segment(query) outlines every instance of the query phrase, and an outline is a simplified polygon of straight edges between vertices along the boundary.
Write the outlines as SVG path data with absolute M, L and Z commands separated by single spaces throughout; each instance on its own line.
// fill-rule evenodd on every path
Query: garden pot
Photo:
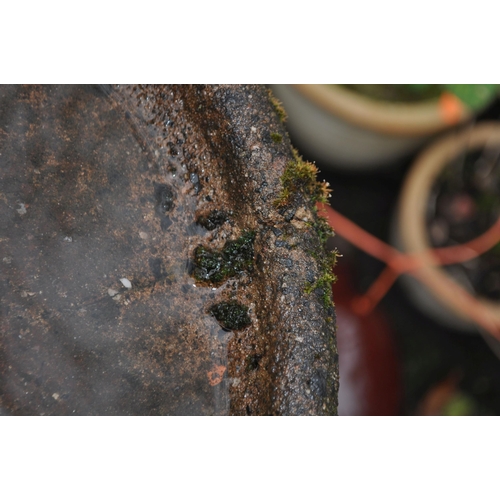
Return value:
M 281 100 L 288 115 L 287 125 L 295 142 L 314 159 L 323 163 L 325 168 L 351 170 L 370 170 L 386 166 L 414 152 L 433 136 L 455 124 L 462 123 L 472 117 L 471 113 L 463 106 L 455 110 L 454 116 L 450 118 L 443 114 L 437 99 L 413 103 L 385 102 L 367 97 L 339 85 L 273 85 L 272 89 L 276 96 Z
M 339 416 L 362 416 L 399 415 L 401 411 L 402 395 L 402 375 L 401 362 L 396 342 L 396 337 L 388 319 L 381 309 L 375 309 L 369 315 L 359 316 L 352 309 L 352 300 L 357 295 L 352 284 L 354 280 L 353 265 L 347 261 L 345 253 L 335 270 L 338 280 L 333 286 L 337 317 L 337 337 L 340 369 Z
M 443 171 L 452 161 L 478 150 L 493 152 L 500 148 L 500 127 L 499 123 L 485 122 L 480 125 L 450 134 L 434 143 L 417 158 L 406 178 L 400 196 L 398 210 L 393 222 L 392 243 L 407 254 L 419 254 L 426 266 L 420 270 L 425 279 L 426 285 L 408 274 L 402 277 L 403 284 L 416 306 L 437 321 L 458 331 L 473 333 L 483 331 L 481 318 L 489 318 L 491 325 L 500 323 L 500 302 L 481 297 L 462 279 L 460 274 L 451 275 L 429 251 L 431 247 L 431 229 L 436 221 L 428 221 L 430 208 L 437 204 L 435 197 L 436 190 L 444 181 L 436 184 Z M 454 207 L 455 200 L 461 200 L 461 204 L 455 205 L 464 213 L 463 217 L 469 217 L 467 210 L 473 210 L 463 196 L 458 193 L 455 197 L 441 198 L 437 200 L 451 200 L 449 207 Z M 462 289 L 468 289 L 469 293 L 474 295 L 482 314 L 477 316 L 477 310 L 464 307 Z M 468 261 L 474 265 L 480 261 L 476 259 Z M 495 349 L 499 346 L 494 340 Z M 456 287 L 457 282 L 461 288 Z M 491 337 L 485 337 L 491 341 Z

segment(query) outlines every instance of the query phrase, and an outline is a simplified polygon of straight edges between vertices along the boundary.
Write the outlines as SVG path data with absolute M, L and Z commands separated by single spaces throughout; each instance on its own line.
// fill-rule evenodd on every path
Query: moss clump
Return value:
M 228 278 L 245 271 L 251 271 L 253 267 L 253 248 L 255 237 L 255 232 L 251 231 L 245 231 L 241 237 L 236 240 L 227 242 L 221 252 L 212 251 L 201 245 L 196 248 L 194 254 L 194 269 L 192 274 L 197 280 L 214 284 L 219 284 Z
M 223 328 L 227 330 L 240 330 L 250 325 L 251 321 L 248 312 L 248 308 L 234 300 L 224 302 L 213 305 L 209 310 L 210 314 L 212 314 Z
M 319 263 L 321 275 L 314 283 L 309 283 L 305 286 L 304 291 L 309 294 L 316 290 L 321 290 L 321 297 L 325 307 L 334 306 L 332 292 L 332 284 L 336 282 L 337 278 L 332 271 L 337 262 L 337 258 L 340 256 L 337 249 L 331 251 L 327 251 L 326 256 L 320 258 L 318 255 L 314 255 L 315 258 Z M 330 236 L 334 233 L 328 225 Z M 323 220 L 327 224 L 326 220 L 320 217 L 320 220 Z
M 274 202 L 276 206 L 281 207 L 291 202 L 294 194 L 301 192 L 309 198 L 312 203 L 320 202 L 326 204 L 331 192 L 328 182 L 321 182 L 317 180 L 318 169 L 314 164 L 304 161 L 295 149 L 294 152 L 294 159 L 288 163 L 282 176 L 281 177 L 282 191 L 279 196 Z
M 312 284 L 307 284 L 304 292 L 309 293 L 318 289 L 322 291 L 321 295 L 325 307 L 333 306 L 332 291 L 332 285 L 337 279 L 332 270 L 336 265 L 339 254 L 337 249 L 331 251 L 326 249 L 326 255 L 320 255 L 316 254 L 312 256 L 317 260 L 320 267 L 321 277 Z M 321 216 L 317 215 L 315 221 L 310 224 L 315 231 L 323 247 L 331 236 L 332 238 L 335 233 L 325 218 Z
M 333 230 L 327 220 L 323 217 L 318 215 L 315 221 L 309 224 L 316 232 L 322 244 L 325 244 L 329 238 L 334 236 L 335 234 Z
M 317 214 L 316 203 L 327 203 L 331 191 L 327 182 L 321 182 L 317 180 L 318 170 L 314 164 L 304 161 L 297 151 L 293 149 L 294 159 L 288 163 L 281 178 L 282 191 L 273 204 L 283 210 L 287 210 L 286 206 L 301 198 L 306 199 L 314 214 L 314 221 L 308 224 L 313 228 L 323 248 L 330 237 L 334 236 L 334 232 L 326 219 Z M 332 293 L 332 284 L 336 281 L 336 277 L 332 272 L 332 268 L 335 266 L 338 254 L 336 250 L 332 252 L 325 249 L 319 254 L 311 253 L 318 263 L 321 275 L 315 283 L 306 285 L 305 292 L 310 293 L 315 290 L 321 290 L 321 295 L 325 307 L 333 306 Z
M 284 123 L 287 119 L 287 115 L 285 110 L 281 102 L 275 97 L 270 89 L 268 89 L 268 94 L 272 105 L 281 122 Z
M 332 293 L 332 284 L 336 282 L 337 278 L 331 271 L 331 266 L 329 270 L 325 270 L 318 280 L 316 280 L 313 284 L 309 284 L 305 287 L 304 291 L 309 294 L 315 290 L 320 290 L 323 303 L 325 307 L 333 306 Z M 330 255 L 335 255 L 335 260 L 337 255 L 335 252 L 331 252 Z
M 208 230 L 211 231 L 218 227 L 222 226 L 228 219 L 229 215 L 226 211 L 215 209 L 205 216 L 201 216 L 197 218 L 197 223 Z
M 282 142 L 283 138 L 281 134 L 274 132 L 272 133 L 271 134 L 271 138 L 273 141 L 273 142 L 278 144 Z

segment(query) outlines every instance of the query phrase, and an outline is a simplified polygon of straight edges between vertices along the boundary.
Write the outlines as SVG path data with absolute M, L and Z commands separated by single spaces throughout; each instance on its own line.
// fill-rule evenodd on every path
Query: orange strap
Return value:
M 353 300 L 352 305 L 354 312 L 361 315 L 368 314 L 386 294 L 401 273 L 410 273 L 425 284 L 427 280 L 426 276 L 418 271 L 427 265 L 421 255 L 415 255 L 404 254 L 370 234 L 339 213 L 329 206 L 318 204 L 319 210 L 324 212 L 330 224 L 339 235 L 368 254 L 386 263 L 386 267 L 364 295 Z M 439 265 L 463 262 L 477 257 L 491 248 L 500 241 L 500 218 L 494 225 L 479 237 L 464 244 L 450 247 L 436 249 L 428 251 L 433 260 Z M 454 288 L 463 305 L 463 312 L 492 335 L 500 340 L 500 325 L 497 320 L 483 304 L 452 280 L 445 277 L 448 281 L 448 285 Z

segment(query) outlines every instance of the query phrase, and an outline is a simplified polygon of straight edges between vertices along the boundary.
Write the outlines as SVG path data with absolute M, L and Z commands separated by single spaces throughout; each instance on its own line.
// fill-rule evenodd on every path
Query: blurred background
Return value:
M 423 239 L 435 247 L 461 244 L 480 236 L 498 219 L 500 212 L 498 191 L 500 187 L 499 153 L 500 102 L 496 85 L 275 85 L 270 88 L 287 113 L 286 125 L 293 144 L 305 160 L 314 162 L 320 171 L 320 178 L 329 182 L 332 188 L 331 207 L 382 241 L 411 252 L 401 233 L 406 231 L 408 242 L 420 231 L 428 232 Z M 335 269 L 338 280 L 333 287 L 337 316 L 341 379 L 339 410 L 341 415 L 500 415 L 500 361 L 497 341 L 475 322 L 436 297 L 433 292 L 399 277 L 373 311 L 364 315 L 359 315 L 351 300 L 366 292 L 386 266 L 338 234 L 331 242 L 342 254 Z M 473 296 L 488 301 L 495 316 L 500 293 L 500 252 L 497 244 L 493 249 L 465 263 L 446 267 L 442 269 Z M 410 187 L 409 172 L 421 167 L 423 154 L 440 158 L 445 165 L 428 176 L 426 192 Z M 410 203 L 421 204 L 424 215 L 417 230 L 412 228 L 413 221 L 402 221 L 399 211 L 406 202 L 410 220 L 417 211 Z M 447 152 L 439 154 L 439 142 L 449 146 Z M 474 130 L 482 128 L 480 139 L 473 138 Z M 464 136 L 463 146 L 451 139 Z

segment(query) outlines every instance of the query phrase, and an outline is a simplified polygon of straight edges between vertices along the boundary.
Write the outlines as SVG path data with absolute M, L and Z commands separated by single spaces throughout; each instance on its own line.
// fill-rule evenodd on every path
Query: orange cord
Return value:
M 475 258 L 489 250 L 497 244 L 500 240 L 500 217 L 488 230 L 478 237 L 464 244 L 448 247 L 435 249 L 433 252 L 438 259 L 441 265 L 447 265 L 466 261 Z
M 368 254 L 386 263 L 386 267 L 364 295 L 353 300 L 352 305 L 353 311 L 361 315 L 365 315 L 372 311 L 394 283 L 399 275 L 403 273 L 410 273 L 425 284 L 432 287 L 426 274 L 421 272 L 423 267 L 427 265 L 422 256 L 417 254 L 411 255 L 400 252 L 367 232 L 329 206 L 325 205 L 318 205 L 319 210 L 326 211 L 327 220 L 337 233 Z M 427 252 L 435 261 L 436 265 L 444 265 L 466 261 L 477 257 L 491 248 L 500 241 L 500 218 L 495 224 L 479 237 L 465 244 L 431 250 Z M 500 325 L 497 320 L 484 305 L 449 278 L 443 277 L 448 285 L 453 287 L 460 301 L 464 313 L 495 337 L 500 340 Z

